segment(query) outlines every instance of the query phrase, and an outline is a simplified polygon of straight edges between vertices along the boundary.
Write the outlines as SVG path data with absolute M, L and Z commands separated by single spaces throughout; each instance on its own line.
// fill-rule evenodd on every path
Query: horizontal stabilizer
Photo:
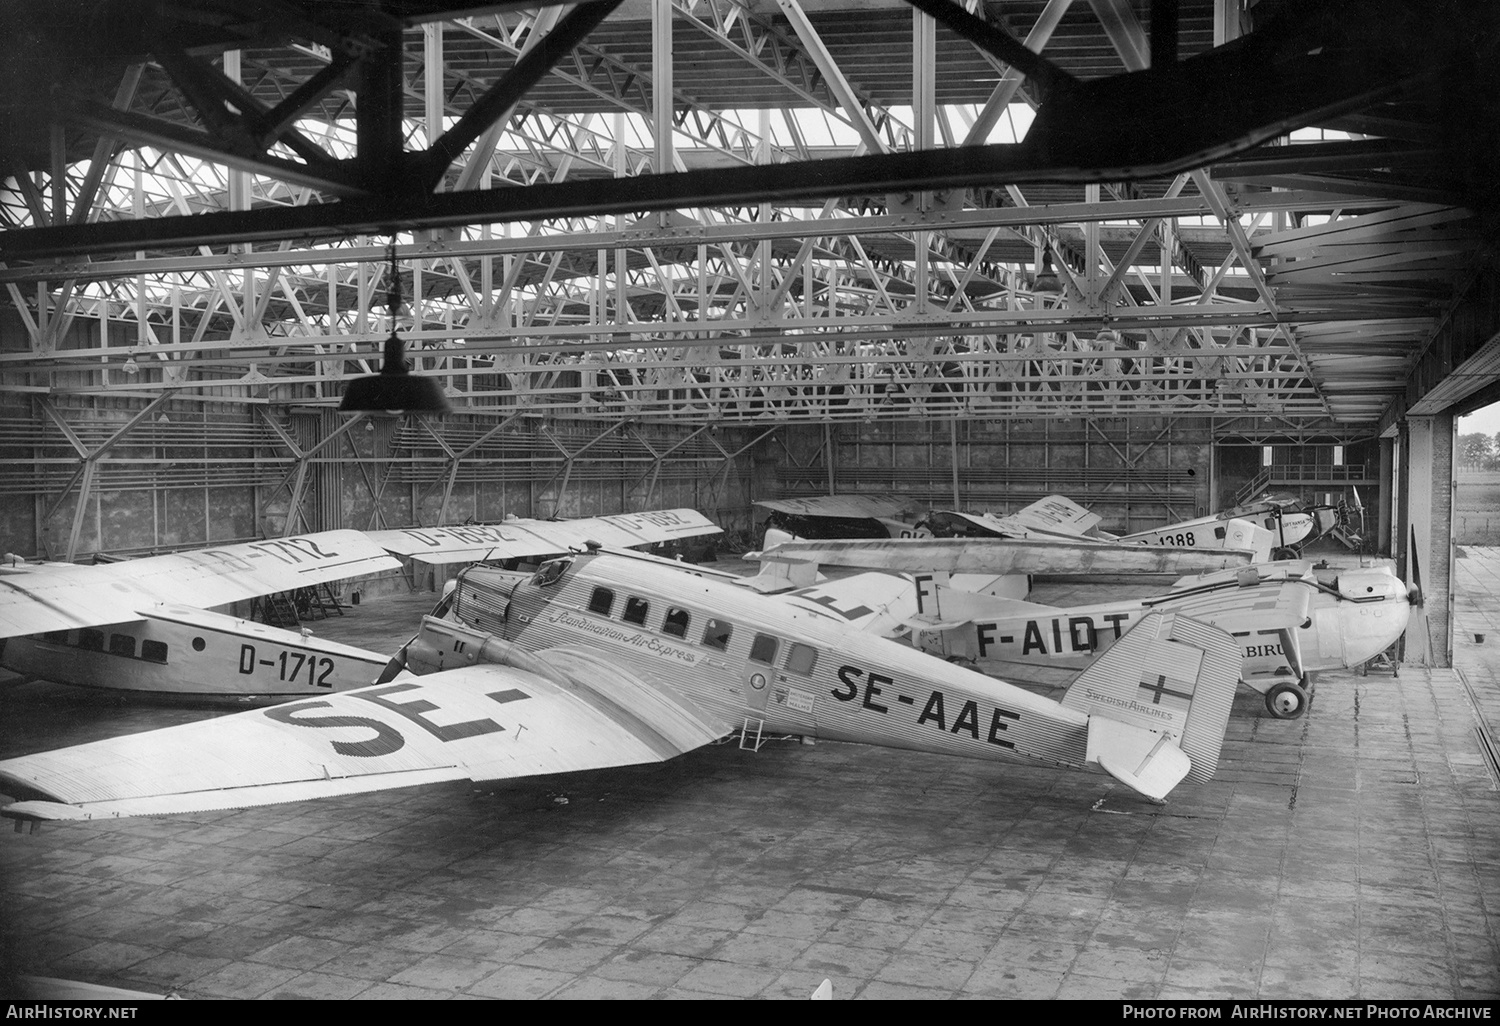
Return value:
M 827 564 L 916 573 L 926 572 L 1016 574 L 1197 573 L 1250 564 L 1252 553 L 1235 550 L 1211 550 L 1103 542 L 1020 539 L 913 538 L 834 541 L 789 541 L 760 554 L 760 558 L 795 557 Z
M 1096 763 L 1113 777 L 1150 799 L 1160 802 L 1192 769 L 1191 760 L 1167 735 L 1100 716 L 1091 716 L 1088 721 L 1087 760 Z
M 760 571 L 753 577 L 740 579 L 736 583 L 762 594 L 776 594 L 794 589 L 812 586 L 818 580 L 817 563 L 811 560 L 766 558 L 761 561 Z

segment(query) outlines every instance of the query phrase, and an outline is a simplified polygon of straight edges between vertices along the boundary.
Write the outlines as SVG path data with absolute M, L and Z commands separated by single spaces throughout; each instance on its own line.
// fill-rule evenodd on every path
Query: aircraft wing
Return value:
M 94 566 L 38 567 L 24 573 L 0 575 L 0 638 L 136 620 L 144 609 L 162 602 L 209 607 L 340 579 L 399 569 L 401 565 L 359 531 L 343 530 L 156 556 Z
M 813 516 L 855 519 L 900 519 L 908 510 L 908 503 L 869 495 L 831 495 L 800 498 L 758 501 L 753 504 L 772 511 L 804 516 Z
M 370 532 L 368 536 L 387 551 L 431 564 L 465 563 L 484 560 L 523 559 L 581 550 L 587 541 L 596 541 L 608 548 L 624 548 L 722 532 L 721 528 L 697 511 L 685 508 L 555 521 L 516 519 L 502 523 L 425 528 L 412 528 Z
M 542 654 L 553 672 L 537 672 L 487 662 L 326 696 L 0 762 L 0 791 L 21 800 L 0 810 L 0 815 L 20 820 L 89 819 L 235 808 L 366 792 L 455 779 L 490 780 L 663 761 L 722 737 L 735 725 L 715 723 L 674 693 L 625 673 L 583 650 L 555 649 Z
M 886 573 L 871 572 L 853 575 L 835 580 L 824 580 L 788 593 L 789 600 L 842 618 L 851 626 L 882 637 L 892 637 L 906 632 L 917 613 L 917 603 L 914 585 L 910 579 Z
M 1213 550 L 1087 541 L 982 538 L 837 540 L 833 541 L 791 541 L 777 546 L 763 555 L 814 560 L 821 564 L 853 566 L 913 573 L 940 571 L 951 573 L 1040 574 L 1157 573 L 1188 574 L 1248 565 L 1254 554 L 1248 551 L 1224 549 Z
M 1103 519 L 1065 496 L 1052 495 L 1033 503 L 1004 519 L 1012 520 L 1021 525 L 1036 530 L 1083 536 L 1100 524 Z

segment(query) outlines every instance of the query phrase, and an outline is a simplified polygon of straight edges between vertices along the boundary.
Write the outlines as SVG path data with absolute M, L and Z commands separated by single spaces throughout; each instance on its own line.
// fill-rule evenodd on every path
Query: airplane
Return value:
M 369 532 L 337 531 L 89 566 L 41 562 L 0 568 L 0 666 L 29 678 L 139 693 L 277 701 L 356 688 L 376 682 L 389 665 L 388 655 L 200 608 L 401 568 L 395 554 L 431 563 L 535 559 L 581 548 L 585 540 L 603 536 L 619 546 L 654 545 L 721 532 L 696 510 L 677 509 L 559 521 L 509 520 L 504 523 Z
M 367 685 L 389 660 L 383 656 L 206 609 L 261 596 L 399 568 L 401 563 L 357 531 L 332 531 L 95 565 L 29 564 L 0 570 L 0 666 L 22 675 L 87 686 L 183 695 L 208 693 L 238 698 L 282 696 Z
M 1136 544 L 1206 549 L 1245 549 L 1254 552 L 1254 562 L 1268 562 L 1281 535 L 1250 520 L 1232 516 L 1210 516 L 1125 535 L 1114 535 L 1099 528 L 1102 518 L 1062 495 L 1051 495 L 1008 515 L 937 510 L 914 514 L 899 502 L 872 496 L 846 495 L 783 500 L 763 500 L 756 503 L 773 511 L 764 531 L 762 550 L 772 550 L 793 540 L 985 537 L 1021 539 L 1054 537 L 1085 538 L 1101 543 Z
M 0 791 L 18 800 L 0 811 L 20 823 L 236 808 L 461 779 L 479 781 L 658 762 L 739 733 L 741 747 L 758 750 L 768 734 L 853 742 L 997 761 L 1099 769 L 1155 803 L 1185 779 L 1206 783 L 1215 772 L 1239 673 L 1239 647 L 1226 632 L 1183 615 L 1154 611 L 1143 617 L 1054 701 L 871 634 L 817 602 L 796 602 L 664 560 L 588 546 L 584 552 L 549 561 L 530 574 L 477 564 L 462 569 L 443 618 L 428 616 L 402 654 L 403 675 L 383 684 L 0 762 Z
M 1048 683 L 1047 670 L 1076 672 L 1104 652 L 1141 617 L 1154 610 L 1181 613 L 1231 632 L 1242 648 L 1241 682 L 1262 695 L 1269 713 L 1279 718 L 1300 718 L 1308 707 L 1314 672 L 1358 666 L 1384 651 L 1404 634 L 1412 607 L 1422 603 L 1419 591 L 1405 587 L 1388 560 L 1354 568 L 1331 568 L 1306 561 L 1283 561 L 1183 578 L 1167 592 L 1153 597 L 1066 609 L 975 593 L 949 581 L 947 574 L 917 574 L 913 578 L 914 615 L 906 622 L 915 648 L 1014 682 Z

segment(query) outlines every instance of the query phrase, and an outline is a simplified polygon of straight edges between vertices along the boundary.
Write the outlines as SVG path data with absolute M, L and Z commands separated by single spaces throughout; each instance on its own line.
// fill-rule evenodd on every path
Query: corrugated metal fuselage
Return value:
M 479 567 L 465 571 L 458 585 L 457 618 L 535 651 L 584 646 L 605 652 L 643 679 L 662 681 L 726 723 L 783 733 L 973 757 L 1074 766 L 1086 764 L 1087 716 L 1046 699 L 850 627 L 827 610 L 806 608 L 784 598 L 762 596 L 730 582 L 619 555 L 583 555 L 551 565 L 529 578 Z

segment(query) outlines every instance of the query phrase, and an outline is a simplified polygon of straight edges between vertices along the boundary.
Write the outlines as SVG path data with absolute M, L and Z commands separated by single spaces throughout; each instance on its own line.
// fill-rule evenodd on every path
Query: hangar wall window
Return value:
M 143 641 L 141 647 L 141 658 L 146 660 L 163 663 L 167 662 L 168 646 L 163 642 L 149 639 Z
M 113 634 L 109 640 L 109 650 L 112 654 L 130 657 L 134 657 L 136 648 L 136 640 L 133 636 L 121 634 Z
M 722 651 L 726 650 L 733 631 L 732 625 L 726 621 L 710 618 L 706 623 L 702 643 L 706 647 Z
M 779 641 L 774 637 L 757 633 L 751 647 L 750 660 L 766 664 L 774 663 Z
M 602 587 L 596 587 L 593 592 L 588 605 L 588 611 L 605 616 L 610 614 L 614 599 L 614 592 L 610 589 Z
M 626 622 L 644 626 L 649 610 L 649 602 L 631 595 L 626 601 L 622 618 Z
M 679 638 L 686 638 L 690 622 L 690 614 L 685 610 L 673 607 L 668 609 L 663 626 L 663 633 Z

